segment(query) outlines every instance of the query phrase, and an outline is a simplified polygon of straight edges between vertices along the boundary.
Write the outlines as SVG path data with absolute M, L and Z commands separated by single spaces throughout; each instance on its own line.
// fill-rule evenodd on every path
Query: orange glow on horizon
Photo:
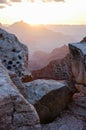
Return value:
M 7 6 L 6 8 L 0 9 L 0 22 L 3 24 L 11 24 L 15 22 L 15 21 L 19 21 L 22 20 L 27 23 L 35 26 L 39 24 L 72 24 L 70 25 L 77 24 L 86 24 L 86 9 L 85 4 L 86 6 L 86 0 L 78 1 L 79 0 L 75 0 L 69 1 L 71 0 L 65 0 L 65 2 L 59 2 L 43 3 L 42 1 L 38 0 L 35 1 L 34 3 L 26 2 L 23 0 L 25 2 L 20 2 L 19 4 L 15 3 L 11 6 Z

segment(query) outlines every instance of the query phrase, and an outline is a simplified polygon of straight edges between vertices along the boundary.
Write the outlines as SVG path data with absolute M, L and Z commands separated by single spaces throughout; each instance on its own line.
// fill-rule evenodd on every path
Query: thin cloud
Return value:
M 60 2 L 64 2 L 66 0 L 41 0 L 39 1 L 46 2 L 53 2 L 51 1 Z M 32 2 L 36 2 L 36 0 L 26 0 Z
M 0 0 L 0 4 L 5 4 L 13 2 L 22 2 L 22 0 Z
M 64 0 L 53 0 L 56 2 L 64 2 Z
M 12 6 L 12 3 L 15 2 L 22 2 L 22 0 L 0 0 L 0 10 L 6 7 L 7 6 Z
M 10 0 L 10 2 L 22 2 L 22 0 Z
M 0 4 L 4 4 L 7 3 L 7 0 L 0 0 Z
M 51 1 L 60 2 L 64 2 L 64 0 L 42 0 L 42 2 L 53 2 Z

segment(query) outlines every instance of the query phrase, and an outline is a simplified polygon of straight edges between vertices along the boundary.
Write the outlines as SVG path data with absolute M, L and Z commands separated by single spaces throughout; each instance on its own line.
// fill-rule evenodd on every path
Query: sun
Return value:
M 19 4 L 14 4 L 14 5 L 6 9 L 5 8 L 5 13 L 2 15 L 4 16 L 8 15 L 8 19 L 9 18 L 11 22 L 14 21 L 18 21 L 23 20 L 23 21 L 28 23 L 29 24 L 35 25 L 38 24 L 47 24 L 60 23 L 64 21 L 65 17 L 65 16 L 62 10 L 64 10 L 63 5 L 63 3 L 54 4 L 56 3 L 52 2 L 52 4 L 50 3 L 43 3 L 42 1 L 38 0 L 37 0 L 33 3 L 23 2 L 22 3 L 18 5 Z M 3 20 L 6 21 L 7 21 L 7 19 Z
M 47 24 L 51 21 L 52 23 L 52 16 L 53 18 L 52 13 L 52 9 L 50 9 L 50 4 L 47 4 L 47 5 L 41 2 L 37 1 L 33 4 L 27 4 L 29 5 L 25 6 L 26 10 L 25 9 L 25 14 L 26 14 L 28 15 L 23 15 L 23 20 L 28 23 L 31 24 L 35 25 L 38 24 Z M 23 6 L 24 8 L 24 5 Z
M 65 2 L 65 3 L 60 2 L 62 3 L 57 2 L 59 3 L 51 2 L 53 3 L 43 3 L 43 2 L 39 0 L 35 0 L 35 2 L 33 3 L 28 3 L 26 2 L 22 3 L 20 10 L 21 9 L 22 20 L 28 23 L 33 25 L 40 24 L 70 24 L 68 23 L 73 24 L 79 23 L 78 22 L 81 16 L 82 18 L 83 16 L 84 15 L 83 12 L 79 11 L 81 10 L 79 9 L 76 10 L 76 5 L 72 5 L 74 6 L 72 8 L 71 3 L 72 2 L 68 3 Z M 79 13 L 77 12 L 81 12 L 83 15 L 82 15 Z M 81 2 L 80 3 L 80 4 L 78 8 L 80 8 Z
M 36 0 L 36 2 L 32 4 L 31 2 L 31 4 L 23 3 L 22 8 L 21 6 L 21 10 L 23 10 L 22 15 L 23 13 L 22 17 L 23 15 L 22 19 L 24 19 L 22 20 L 28 23 L 33 25 L 40 24 L 49 24 L 56 23 L 60 24 L 64 22 L 65 23 L 68 21 L 72 20 L 71 19 L 70 14 L 71 16 L 71 12 L 68 12 L 68 8 L 64 6 L 64 4 L 63 3 L 59 3 L 57 4 L 54 2 L 51 3 L 53 4 L 49 3 L 45 3 L 41 2 L 38 0 Z

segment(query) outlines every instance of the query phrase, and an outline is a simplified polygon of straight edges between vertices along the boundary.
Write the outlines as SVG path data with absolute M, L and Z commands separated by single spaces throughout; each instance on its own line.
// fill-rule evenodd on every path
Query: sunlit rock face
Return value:
M 40 124 L 39 118 L 34 108 L 23 96 L 24 95 L 21 95 L 17 88 L 13 83 L 11 80 L 5 67 L 0 63 L 0 130 L 39 130 L 41 129 Z
M 22 78 L 22 81 L 26 81 L 24 82 L 31 80 L 31 76 L 28 66 L 28 50 L 26 46 L 19 42 L 19 41 L 16 36 L 7 32 L 0 28 L 0 59 L 1 59 L 3 64 L 8 70 L 13 71 L 17 74 L 18 78 L 19 76 L 21 80 Z
M 70 53 L 71 57 L 71 61 L 72 69 L 73 77 L 76 82 L 77 83 L 86 85 L 86 42 L 81 43 L 69 44 Z
M 78 91 L 78 93 L 76 93 L 73 95 L 73 99 L 75 104 L 71 107 L 73 112 L 76 114 L 80 115 L 86 118 L 86 41 L 85 43 L 82 39 L 83 42 L 73 44 L 69 44 L 70 53 L 71 57 L 71 63 L 72 67 L 73 79 L 74 79 L 76 83 L 75 82 L 75 86 Z

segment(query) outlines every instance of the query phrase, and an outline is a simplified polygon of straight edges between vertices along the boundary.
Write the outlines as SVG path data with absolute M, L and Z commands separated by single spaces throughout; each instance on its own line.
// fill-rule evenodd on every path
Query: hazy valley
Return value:
M 33 25 L 30 25 L 22 21 L 18 22 L 17 22 L 7 27 L 5 27 L 2 25 L 0 25 L 0 27 L 4 28 L 8 31 L 13 33 L 16 34 L 19 39 L 25 44 L 29 47 L 29 53 L 31 54 L 36 51 L 44 51 L 48 53 L 52 51 L 53 49 L 63 46 L 64 44 L 68 45 L 66 44 L 79 41 L 85 36 L 86 30 L 86 26 L 80 25 L 72 25 L 74 26 L 70 25 L 41 25 L 37 26 Z

